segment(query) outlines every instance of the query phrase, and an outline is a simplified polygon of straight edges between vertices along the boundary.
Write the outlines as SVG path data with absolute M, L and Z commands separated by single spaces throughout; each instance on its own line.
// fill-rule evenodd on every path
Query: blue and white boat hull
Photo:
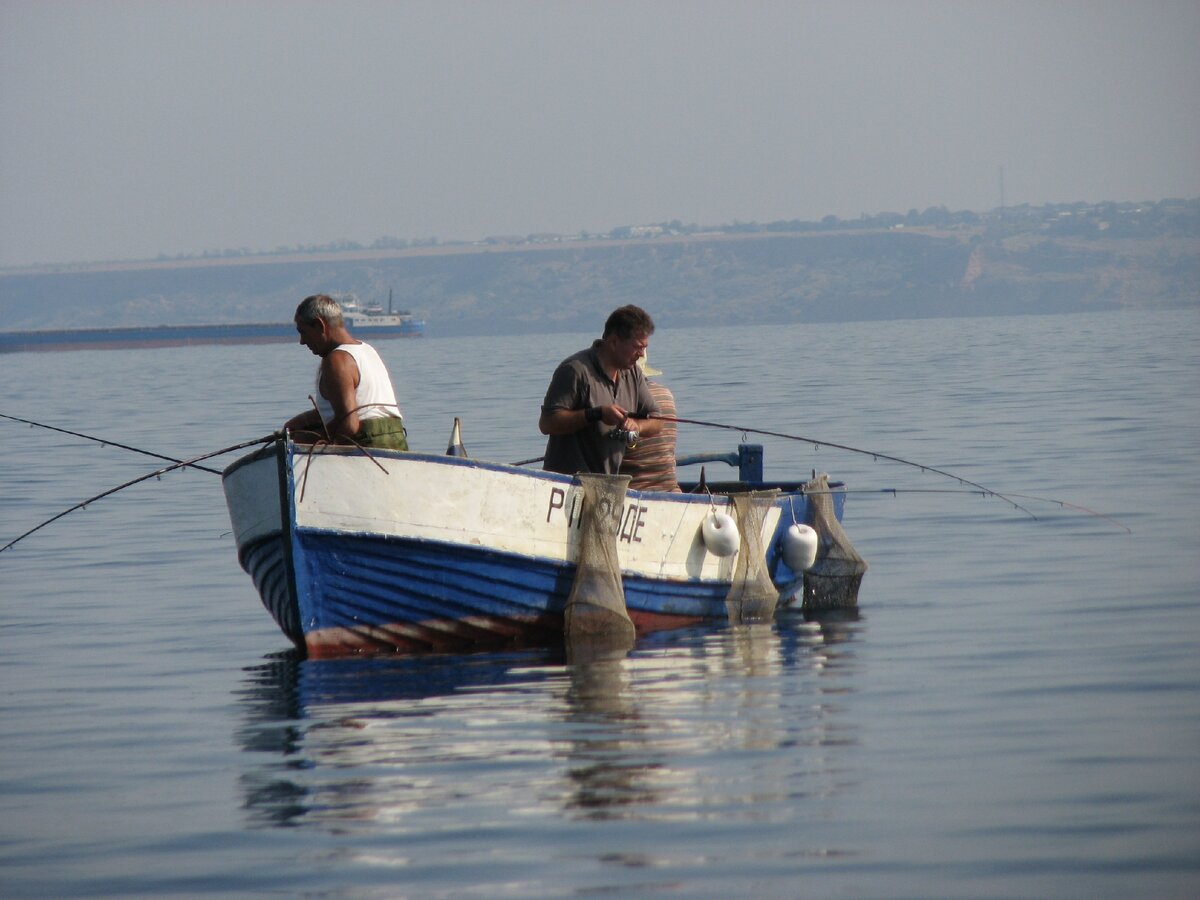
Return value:
M 265 605 L 286 635 L 312 657 L 360 652 L 446 650 L 541 641 L 561 635 L 563 610 L 574 580 L 583 512 L 580 482 L 566 476 L 459 457 L 380 450 L 369 456 L 354 447 L 310 448 L 281 441 L 230 465 L 223 477 L 241 566 L 250 574 Z M 677 626 L 724 618 L 737 555 L 718 557 L 706 550 L 701 526 L 714 509 L 732 511 L 729 496 L 628 491 L 615 540 L 628 614 L 639 632 Z M 787 528 L 810 517 L 809 499 L 793 484 L 768 509 L 761 536 L 771 580 L 786 601 L 803 588 L 804 573 L 788 568 L 781 545 Z M 844 495 L 836 495 L 838 516 Z

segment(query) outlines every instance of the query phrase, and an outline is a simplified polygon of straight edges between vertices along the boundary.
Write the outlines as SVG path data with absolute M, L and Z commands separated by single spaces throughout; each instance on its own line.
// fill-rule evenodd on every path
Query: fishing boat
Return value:
M 708 483 L 702 467 L 700 481 L 679 493 L 628 491 L 626 476 L 569 476 L 456 455 L 457 422 L 447 455 L 294 443 L 286 434 L 229 465 L 222 477 L 240 564 L 251 577 L 266 608 L 290 641 L 312 658 L 383 652 L 453 651 L 544 642 L 561 636 L 582 581 L 596 572 L 584 549 L 595 534 L 612 555 L 621 611 L 638 633 L 714 620 L 748 621 L 772 616 L 778 603 L 814 608 L 854 605 L 865 566 L 839 528 L 846 495 L 823 475 L 801 482 L 764 482 L 761 445 L 741 444 L 735 452 L 680 460 L 683 465 L 720 461 L 739 466 L 736 481 Z M 595 493 L 597 478 L 616 493 Z
M 0 353 L 96 349 L 127 349 L 222 344 L 257 344 L 293 342 L 297 339 L 294 323 L 245 323 L 147 326 L 19 331 L 0 331 Z M 342 308 L 348 327 L 367 341 L 406 337 L 421 337 L 426 324 L 407 310 L 393 311 L 390 291 L 387 311 L 380 305 L 363 305 L 354 294 L 334 294 Z
M 379 304 L 363 304 L 354 293 L 335 293 L 330 295 L 337 302 L 342 310 L 346 326 L 355 331 L 361 331 L 370 339 L 376 339 L 380 337 L 411 337 L 422 336 L 424 331 L 424 322 L 416 319 L 409 310 L 393 310 L 392 293 L 389 289 L 388 306 L 386 310 Z

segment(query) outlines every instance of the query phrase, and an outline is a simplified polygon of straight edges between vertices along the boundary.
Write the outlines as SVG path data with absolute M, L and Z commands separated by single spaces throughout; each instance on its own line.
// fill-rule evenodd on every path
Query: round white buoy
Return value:
M 784 535 L 782 548 L 784 561 L 794 572 L 805 572 L 815 564 L 818 548 L 818 537 L 816 531 L 808 525 L 796 523 L 789 527 Z
M 740 538 L 735 521 L 730 515 L 720 512 L 713 512 L 704 521 L 702 527 L 702 536 L 706 549 L 715 556 L 722 557 L 728 557 L 737 552 L 740 542 Z

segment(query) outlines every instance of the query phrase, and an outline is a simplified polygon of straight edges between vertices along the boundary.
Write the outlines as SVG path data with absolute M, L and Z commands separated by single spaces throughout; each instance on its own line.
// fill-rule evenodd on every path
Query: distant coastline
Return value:
M 1169 235 L 1200 236 L 1200 199 L 1169 199 L 1155 201 L 1086 203 L 1082 202 L 996 208 L 984 213 L 933 206 L 923 211 L 910 210 L 905 214 L 885 212 L 849 220 L 830 215 L 818 220 L 788 220 L 700 226 L 677 221 L 618 227 L 603 235 L 585 232 L 492 236 L 473 241 L 440 242 L 437 238 L 414 239 L 380 238 L 367 247 L 347 240 L 320 246 L 280 248 L 273 251 L 223 250 L 167 258 L 53 263 L 0 267 L 0 276 L 21 274 L 120 271 L 190 266 L 268 265 L 301 261 L 365 261 L 486 252 L 522 252 L 532 249 L 551 249 L 562 246 L 605 247 L 649 240 L 668 243 L 693 240 L 734 240 L 767 236 L 908 229 L 929 233 L 990 234 L 998 228 L 1026 232 L 1033 230 L 1060 236 L 1096 237 L 1108 232 L 1111 237 L 1159 237 Z
M 398 303 L 434 324 L 433 336 L 594 330 L 597 319 L 623 302 L 646 306 L 665 327 L 1054 313 L 1119 308 L 1176 308 L 1200 306 L 1200 200 L 1167 200 L 1143 204 L 1070 204 L 1002 209 L 979 215 L 935 209 L 849 221 L 787 222 L 705 229 L 671 223 L 619 229 L 607 235 L 529 235 L 458 244 L 322 248 L 292 252 L 29 267 L 0 270 L 0 315 L 5 329 L 16 330 L 265 322 L 285 320 L 302 296 L 336 288 L 378 301 L 394 289 Z
M 365 263 L 376 261 L 508 253 L 553 252 L 568 249 L 584 250 L 644 246 L 649 240 L 658 245 L 670 245 L 732 241 L 749 241 L 780 237 L 778 232 L 733 232 L 707 231 L 693 234 L 664 234 L 649 238 L 569 238 L 534 240 L 494 240 L 471 243 L 436 244 L 405 248 L 345 250 L 254 254 L 239 256 L 186 257 L 163 260 L 138 260 L 78 263 L 58 263 L 0 269 L 0 277 L 22 275 L 75 274 L 253 266 L 291 265 L 309 263 Z

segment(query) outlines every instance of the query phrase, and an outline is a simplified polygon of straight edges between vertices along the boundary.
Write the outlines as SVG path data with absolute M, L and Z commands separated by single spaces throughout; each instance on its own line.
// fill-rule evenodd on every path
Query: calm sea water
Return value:
M 155 896 L 552 897 L 578 895 L 735 897 L 1197 897 L 1200 879 L 1200 313 L 1180 312 L 693 330 L 662 329 L 650 349 L 684 416 L 844 443 L 947 469 L 1000 492 L 1058 498 L 1102 512 L 1131 529 L 1058 505 L 1021 499 L 1037 520 L 995 498 L 920 490 L 959 488 L 954 481 L 862 455 L 763 438 L 771 476 L 827 471 L 850 484 L 846 529 L 870 565 L 856 618 L 781 618 L 773 627 L 697 629 L 657 635 L 619 657 L 578 663 L 556 651 L 321 662 L 297 661 L 238 566 L 217 476 L 179 471 L 120 492 L 66 517 L 0 555 L 0 892 L 6 896 Z M 305 404 L 315 361 L 299 346 L 270 346 L 0 356 L 1 411 L 184 458 L 268 433 Z M 457 414 L 471 455 L 509 461 L 540 455 L 536 413 L 552 365 L 591 338 L 590 334 L 384 342 L 416 449 L 442 451 Z M 4 541 L 71 505 L 159 466 L 130 452 L 0 420 L 0 536 Z M 680 452 L 733 449 L 739 433 L 685 426 Z

